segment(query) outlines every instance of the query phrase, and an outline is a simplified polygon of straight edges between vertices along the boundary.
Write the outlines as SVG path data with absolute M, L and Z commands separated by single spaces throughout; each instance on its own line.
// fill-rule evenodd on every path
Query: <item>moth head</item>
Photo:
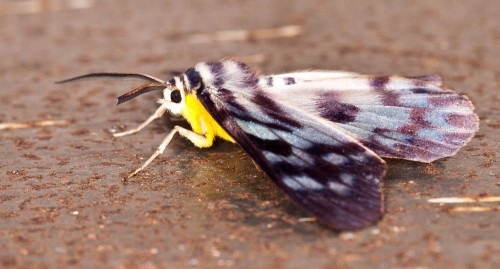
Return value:
M 196 95 L 196 91 L 203 89 L 203 85 L 201 77 L 199 73 L 194 69 L 190 67 L 185 73 L 175 77 L 168 82 L 167 81 L 168 86 L 163 89 L 163 97 L 160 101 L 170 112 L 173 116 L 181 116 L 183 108 L 187 105 L 185 101 L 187 95 Z
M 163 89 L 163 98 L 158 101 L 164 106 L 165 106 L 170 113 L 175 116 L 181 116 L 182 109 L 185 105 L 185 100 L 186 92 L 185 87 L 180 78 L 177 76 L 168 82 L 168 87 Z
M 117 105 L 128 101 L 142 94 L 153 91 L 163 91 L 163 98 L 158 101 L 161 105 L 165 107 L 172 115 L 176 116 L 180 116 L 182 109 L 185 104 L 184 100 L 185 98 L 185 89 L 179 77 L 174 77 L 173 79 L 167 82 L 154 83 L 150 83 L 144 84 L 133 90 L 122 95 L 117 98 Z
M 185 100 L 187 95 L 196 95 L 197 91 L 202 90 L 203 88 L 203 83 L 200 75 L 198 71 L 193 68 L 189 68 L 186 72 L 178 76 L 176 76 L 168 82 L 168 86 L 163 91 L 164 98 L 160 102 L 164 103 L 166 107 L 172 115 L 179 116 L 181 115 L 182 110 L 186 105 Z
M 57 83 L 65 83 L 83 80 L 102 79 L 138 79 L 146 82 L 146 83 L 122 95 L 117 98 L 117 105 L 133 99 L 145 93 L 153 91 L 163 91 L 163 98 L 158 102 L 175 116 L 180 116 L 183 108 L 185 105 L 185 98 L 187 93 L 191 93 L 193 89 L 196 89 L 195 84 L 196 80 L 201 86 L 201 80 L 197 71 L 194 76 L 192 72 L 194 70 L 188 69 L 185 73 L 179 76 L 175 76 L 171 81 L 166 81 L 147 75 L 136 73 L 91 73 L 56 82 Z

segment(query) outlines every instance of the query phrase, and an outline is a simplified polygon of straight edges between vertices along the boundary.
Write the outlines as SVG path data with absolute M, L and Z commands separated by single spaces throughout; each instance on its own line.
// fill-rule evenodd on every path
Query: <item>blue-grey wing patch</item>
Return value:
M 431 75 L 411 78 L 407 77 L 381 77 L 355 75 L 312 81 L 295 80 L 299 83 L 265 89 L 273 99 L 285 102 L 308 113 L 317 115 L 333 122 L 347 134 L 357 140 L 383 157 L 398 158 L 424 162 L 430 162 L 437 159 L 453 155 L 471 139 L 478 128 L 478 117 L 473 111 L 474 107 L 466 97 L 441 88 L 442 80 L 439 76 Z
M 300 110 L 295 109 L 272 99 L 255 84 L 248 88 L 218 88 L 208 84 L 202 91 L 198 91 L 198 98 L 209 112 L 275 183 L 280 187 L 297 203 L 308 211 L 315 215 L 317 219 L 333 228 L 341 230 L 362 228 L 372 223 L 380 217 L 382 212 L 382 199 L 380 181 L 385 172 L 385 162 L 373 152 L 339 130 L 333 123 Z

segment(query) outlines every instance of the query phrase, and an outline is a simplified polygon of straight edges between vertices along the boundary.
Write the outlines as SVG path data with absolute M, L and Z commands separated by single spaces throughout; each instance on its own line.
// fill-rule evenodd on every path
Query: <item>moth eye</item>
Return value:
M 180 103 L 182 99 L 181 94 L 179 90 L 174 90 L 173 92 L 172 90 L 170 97 L 172 102 L 176 103 Z

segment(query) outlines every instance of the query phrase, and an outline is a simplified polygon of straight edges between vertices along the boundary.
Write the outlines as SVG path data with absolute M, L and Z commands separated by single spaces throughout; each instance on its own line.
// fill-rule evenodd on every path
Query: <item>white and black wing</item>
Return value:
M 318 220 L 336 229 L 343 230 L 365 227 L 379 218 L 382 212 L 382 198 L 380 181 L 385 173 L 385 164 L 382 159 L 354 139 L 346 135 L 334 123 L 269 97 L 258 85 L 258 77 L 243 64 L 231 61 L 198 64 L 196 68 L 202 75 L 204 86 L 198 90 L 197 97 L 213 117 L 250 156 L 263 171 L 297 203 L 316 216 Z
M 441 88 L 442 80 L 440 76 L 434 75 L 416 77 L 380 76 L 366 76 L 353 73 L 318 71 L 320 72 L 303 72 L 260 77 L 259 84 L 275 100 L 283 101 L 310 114 L 315 114 L 334 123 L 346 133 L 383 157 L 398 158 L 424 162 L 429 162 L 455 154 L 459 149 L 469 142 L 478 128 L 478 118 L 470 101 L 466 97 L 449 90 Z M 308 79 L 308 74 L 317 79 Z

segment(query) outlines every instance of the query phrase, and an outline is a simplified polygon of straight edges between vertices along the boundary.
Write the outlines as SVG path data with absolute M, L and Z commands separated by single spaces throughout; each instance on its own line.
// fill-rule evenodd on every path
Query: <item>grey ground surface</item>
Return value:
M 0 131 L 0 268 L 224 268 L 500 268 L 500 201 L 452 204 L 430 204 L 427 199 L 443 197 L 498 198 L 500 194 L 499 144 L 500 118 L 500 5 L 498 1 L 285 1 L 96 1 L 90 8 L 52 10 L 59 1 L 0 1 L 0 122 L 32 122 L 52 120 L 68 120 L 61 126 L 33 127 Z M 373 226 L 359 231 L 338 233 L 308 219 L 266 176 L 259 172 L 239 147 L 221 141 L 212 148 L 200 150 L 184 139 L 176 138 L 166 151 L 130 184 L 123 185 L 120 178 L 139 166 L 151 153 L 175 123 L 166 118 L 155 122 L 138 134 L 121 138 L 113 138 L 108 130 L 132 128 L 154 112 L 158 95 L 150 94 L 116 107 L 114 98 L 138 85 L 135 81 L 82 83 L 71 85 L 55 85 L 52 81 L 94 71 L 136 71 L 168 79 L 172 71 L 182 71 L 200 61 L 236 56 L 268 74 L 310 68 L 348 70 L 362 73 L 416 75 L 428 73 L 442 73 L 449 87 L 470 97 L 481 120 L 480 130 L 472 141 L 455 156 L 429 164 L 388 159 L 388 173 L 384 180 L 385 216 Z M 214 38 L 214 32 L 226 30 L 253 30 L 286 26 L 297 25 L 304 29 L 299 35 L 278 38 L 273 31 L 267 37 L 259 31 L 235 41 Z M 14 4 L 34 2 L 42 4 L 37 12 L 20 15 Z

